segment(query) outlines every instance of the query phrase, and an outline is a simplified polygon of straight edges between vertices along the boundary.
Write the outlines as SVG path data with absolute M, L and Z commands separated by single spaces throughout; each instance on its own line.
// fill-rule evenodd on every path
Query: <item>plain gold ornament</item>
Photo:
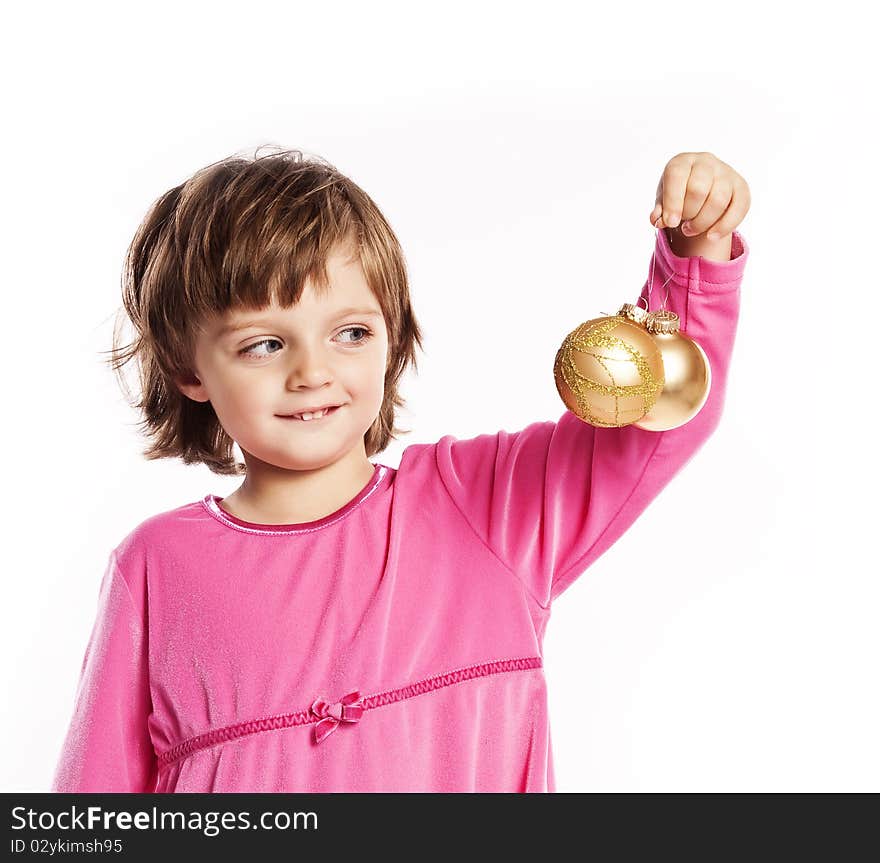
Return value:
M 664 365 L 660 347 L 652 334 L 638 321 L 621 313 L 586 321 L 566 336 L 556 355 L 554 363 L 554 377 L 559 394 L 568 409 L 585 422 L 598 427 L 618 427 L 632 424 L 646 416 L 660 396 L 664 386 Z
M 667 310 L 660 310 L 646 314 L 644 325 L 661 351 L 665 382 L 661 392 L 646 414 L 632 423 L 643 429 L 654 431 L 665 431 L 683 425 L 693 418 L 705 404 L 711 387 L 711 369 L 708 358 L 700 345 L 679 331 L 680 321 L 677 313 Z

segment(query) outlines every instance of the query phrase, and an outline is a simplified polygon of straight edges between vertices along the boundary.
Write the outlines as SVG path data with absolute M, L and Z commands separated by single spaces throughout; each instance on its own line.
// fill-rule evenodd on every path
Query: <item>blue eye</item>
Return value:
M 280 344 L 277 339 L 264 339 L 240 351 L 241 354 L 253 356 L 259 356 L 259 354 L 253 353 L 254 349 L 260 346 L 273 342 Z M 265 356 L 266 354 L 261 355 Z
M 364 334 L 361 338 L 354 342 L 350 342 L 349 344 L 363 344 L 373 335 L 366 327 L 354 326 L 341 331 L 340 335 L 345 332 L 360 331 L 364 333 Z
M 278 351 L 273 351 L 268 354 L 253 353 L 253 349 L 263 345 L 273 343 L 281 345 L 281 343 L 278 339 L 268 338 L 257 342 L 240 351 L 240 354 L 259 357 L 263 357 L 268 356 Z M 365 327 L 355 326 L 344 330 L 339 334 L 355 331 L 360 331 L 364 333 L 362 337 L 354 341 L 347 343 L 353 346 L 359 346 L 365 344 L 373 335 L 370 330 Z

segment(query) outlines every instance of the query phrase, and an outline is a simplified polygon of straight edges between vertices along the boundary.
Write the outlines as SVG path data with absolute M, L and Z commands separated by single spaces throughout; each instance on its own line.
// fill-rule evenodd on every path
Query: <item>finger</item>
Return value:
M 705 161 L 697 161 L 692 166 L 687 185 L 682 213 L 682 219 L 692 223 L 699 223 L 700 215 L 711 200 L 710 196 L 717 183 L 714 165 Z M 684 220 L 681 227 L 684 234 L 693 235 L 701 232 L 701 230 L 686 230 L 686 224 Z M 707 226 L 713 223 L 726 207 L 727 200 L 722 208 L 707 222 Z M 702 217 L 704 222 L 709 218 L 707 214 Z
M 684 205 L 684 201 L 687 184 L 693 162 L 693 157 L 681 158 L 672 158 L 664 170 L 662 182 L 663 186 L 662 199 L 663 223 L 668 227 L 675 227 L 679 224 Z
M 652 224 L 655 228 L 658 227 L 657 223 L 662 214 L 662 199 L 663 181 L 661 175 L 655 194 L 655 205 L 649 217 Z
M 732 186 L 729 180 L 722 178 L 715 178 L 712 184 L 704 203 L 697 214 L 689 220 L 690 230 L 685 230 L 685 224 L 682 225 L 682 232 L 687 236 L 694 236 L 703 233 L 708 230 L 722 217 L 729 205 L 732 197 Z
M 733 231 L 742 221 L 750 205 L 750 194 L 748 188 L 738 183 L 733 186 L 731 201 L 727 209 L 716 223 L 712 225 L 707 235 L 708 239 L 713 240 L 720 239 Z
M 662 204 L 658 202 L 655 206 L 650 215 L 649 218 L 653 227 L 659 227 L 658 220 L 662 223 Z

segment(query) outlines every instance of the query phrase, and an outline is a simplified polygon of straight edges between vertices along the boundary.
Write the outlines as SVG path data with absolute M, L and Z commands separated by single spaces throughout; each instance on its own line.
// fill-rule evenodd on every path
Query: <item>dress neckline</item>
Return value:
M 337 510 L 319 519 L 307 522 L 284 524 L 265 524 L 247 521 L 234 516 L 219 505 L 223 498 L 210 492 L 201 501 L 209 514 L 228 527 L 248 533 L 273 535 L 308 532 L 326 527 L 345 517 L 383 486 L 394 470 L 386 465 L 377 463 L 371 478 L 357 495 Z

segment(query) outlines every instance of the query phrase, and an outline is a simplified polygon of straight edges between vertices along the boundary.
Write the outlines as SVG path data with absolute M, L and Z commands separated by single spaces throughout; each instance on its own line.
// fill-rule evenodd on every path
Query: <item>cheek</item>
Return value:
M 375 353 L 369 366 L 368 377 L 368 386 L 371 391 L 382 394 L 384 391 L 384 384 L 389 360 L 387 346 L 384 346 Z
M 273 391 L 273 387 L 267 379 L 268 376 L 252 375 L 244 375 L 232 373 L 226 376 L 221 389 L 220 402 L 227 412 L 244 415 L 251 415 L 256 409 L 264 407 Z

